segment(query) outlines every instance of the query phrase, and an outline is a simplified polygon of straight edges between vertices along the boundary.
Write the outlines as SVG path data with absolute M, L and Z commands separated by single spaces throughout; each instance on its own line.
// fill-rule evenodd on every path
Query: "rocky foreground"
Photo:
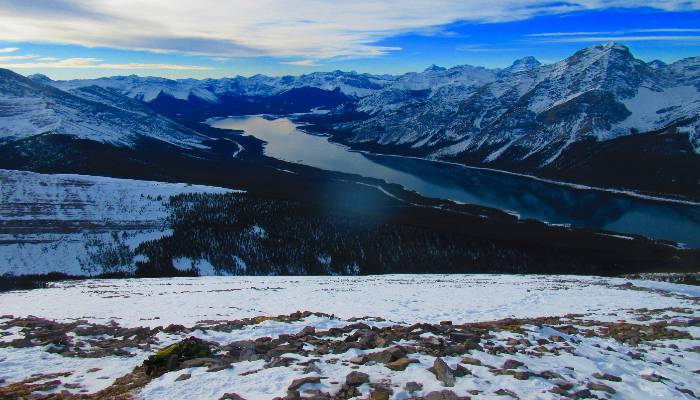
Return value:
M 144 318 L 141 326 L 129 320 L 100 322 L 93 316 L 62 318 L 61 322 L 44 316 L 6 315 L 0 318 L 0 398 L 169 399 L 374 399 L 539 399 L 584 398 L 617 399 L 669 398 L 692 399 L 700 396 L 700 298 L 686 293 L 695 291 L 676 284 L 676 291 L 638 286 L 633 283 L 594 281 L 569 277 L 522 277 L 523 283 L 540 284 L 541 291 L 556 290 L 570 295 L 576 285 L 598 285 L 616 296 L 648 299 L 636 307 L 619 308 L 612 300 L 609 308 L 596 308 L 590 299 L 578 299 L 591 310 L 557 316 L 503 318 L 490 321 L 411 321 L 398 309 L 383 316 L 350 317 L 309 311 L 241 318 L 206 318 L 194 323 L 158 325 L 160 317 Z M 435 280 L 415 278 L 401 284 L 424 285 L 424 303 L 412 305 L 419 318 L 432 309 L 439 314 L 440 302 L 433 299 Z M 32 295 L 35 291 L 0 294 L 0 301 L 12 309 L 17 297 Z M 276 297 L 284 286 L 254 289 Z M 109 299 L 125 298 L 116 290 L 111 291 Z M 470 308 L 470 299 L 465 295 L 463 307 Z M 329 300 L 329 309 L 338 306 Z M 401 315 L 405 321 L 391 320 Z M 354 305 L 346 304 L 349 313 Z

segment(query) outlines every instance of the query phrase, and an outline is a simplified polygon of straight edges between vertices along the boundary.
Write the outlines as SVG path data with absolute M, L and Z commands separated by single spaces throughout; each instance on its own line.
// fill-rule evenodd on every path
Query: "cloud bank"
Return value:
M 0 56 L 0 68 L 21 69 L 48 69 L 60 68 L 83 69 L 91 68 L 106 69 L 135 70 L 151 69 L 154 70 L 163 70 L 196 71 L 211 70 L 214 68 L 201 66 L 173 64 L 147 63 L 104 63 L 102 60 L 94 58 L 68 58 L 62 59 L 50 57 L 40 57 L 33 55 L 21 56 Z M 16 61 L 18 60 L 30 60 L 23 62 L 1 63 L 7 61 Z
M 41 42 L 165 52 L 206 55 L 220 57 L 265 56 L 301 58 L 300 63 L 337 57 L 372 57 L 399 49 L 376 44 L 382 40 L 402 33 L 440 32 L 439 27 L 459 21 L 476 22 L 504 22 L 546 15 L 610 8 L 635 8 L 641 5 L 639 1 L 621 0 L 576 0 L 561 2 L 546 0 L 391 0 L 380 1 L 368 0 L 262 0 L 250 1 L 202 0 L 197 2 L 173 0 L 33 0 L 0 0 L 0 40 L 11 42 Z M 700 1 L 651 0 L 643 2 L 644 6 L 668 11 L 700 9 Z

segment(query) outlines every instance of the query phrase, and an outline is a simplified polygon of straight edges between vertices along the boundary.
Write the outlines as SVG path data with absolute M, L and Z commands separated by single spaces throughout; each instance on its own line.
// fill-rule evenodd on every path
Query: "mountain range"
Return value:
M 134 147 L 139 139 L 146 138 L 153 139 L 184 148 L 203 148 L 202 141 L 206 138 L 194 130 L 185 127 L 153 111 L 141 102 L 97 86 L 87 86 L 64 91 L 36 81 L 25 78 L 11 71 L 0 69 L 0 143 L 14 142 L 29 138 L 50 134 L 68 135 L 75 138 L 90 140 L 121 147 Z
M 0 75 L 0 143 L 49 132 L 66 134 L 129 146 L 140 135 L 180 146 L 205 147 L 201 133 L 186 126 L 213 116 L 304 113 L 319 107 L 330 112 L 296 117 L 308 130 L 329 134 L 332 139 L 357 149 L 425 158 L 531 174 L 553 179 L 675 196 L 700 197 L 700 56 L 666 64 L 660 61 L 645 62 L 634 57 L 628 48 L 616 42 L 588 47 L 555 64 L 543 64 L 531 56 L 515 61 L 509 68 L 493 69 L 465 65 L 448 68 L 432 66 L 423 71 L 394 76 L 335 71 L 280 77 L 256 76 L 201 80 L 124 76 L 85 80 L 55 81 L 38 74 L 25 79 L 5 70 Z

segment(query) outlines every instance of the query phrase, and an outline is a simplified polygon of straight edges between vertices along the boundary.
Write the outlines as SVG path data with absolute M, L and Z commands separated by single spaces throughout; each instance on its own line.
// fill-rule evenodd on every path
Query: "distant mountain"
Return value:
M 626 47 L 614 43 L 586 48 L 554 65 L 542 65 L 533 58 L 518 60 L 509 68 L 497 72 L 459 67 L 461 74 L 451 81 L 443 76 L 456 68 L 441 73 L 429 71 L 401 78 L 386 88 L 360 101 L 356 109 L 372 114 L 372 118 L 338 127 L 349 133 L 348 142 L 374 142 L 379 145 L 398 145 L 420 150 L 427 156 L 441 158 L 472 154 L 486 164 L 501 159 L 546 165 L 552 162 L 572 143 L 587 138 L 606 140 L 634 133 L 660 129 L 689 118 L 695 120 L 700 109 L 700 93 L 698 89 L 698 61 L 691 58 L 665 67 L 657 63 L 652 66 L 634 58 Z M 431 87 L 430 92 L 398 101 L 399 96 L 391 91 L 406 79 L 413 82 L 426 82 L 424 87 Z M 385 105 L 383 109 L 379 107 L 367 107 L 368 103 Z
M 319 72 L 298 76 L 271 77 L 259 74 L 251 77 L 241 77 L 197 80 L 189 79 L 174 80 L 156 77 L 122 76 L 95 79 L 60 81 L 50 81 L 53 86 L 65 90 L 88 86 L 97 86 L 114 89 L 129 97 L 146 102 L 151 102 L 163 95 L 182 100 L 187 100 L 193 97 L 210 102 L 220 102 L 222 97 L 242 96 L 253 97 L 264 97 L 277 95 L 295 89 L 308 87 L 329 91 L 339 90 L 344 95 L 356 98 L 363 97 L 383 87 L 396 78 L 390 75 L 381 75 L 361 74 L 354 72 L 332 71 L 334 72 Z M 34 75 L 34 79 L 44 80 L 45 76 Z
M 154 77 L 122 76 L 83 80 L 53 81 L 42 75 L 34 75 L 30 78 L 66 91 L 92 86 L 113 90 L 125 96 L 144 102 L 153 110 L 171 117 L 191 119 L 201 121 L 207 117 L 266 113 L 271 114 L 286 114 L 306 112 L 314 108 L 321 107 L 329 109 L 377 91 L 396 78 L 392 76 L 363 74 L 352 72 L 332 71 L 334 72 L 320 72 L 297 76 L 270 77 L 264 75 L 202 80 L 188 79 L 174 80 Z
M 7 143 L 44 135 L 64 135 L 79 139 L 86 139 L 101 143 L 123 147 L 133 147 L 140 139 L 147 138 L 183 148 L 207 148 L 201 142 L 207 138 L 198 133 L 152 111 L 142 103 L 121 95 L 114 91 L 95 86 L 81 87 L 67 92 L 39 82 L 46 80 L 36 76 L 32 80 L 8 70 L 0 69 L 0 143 Z

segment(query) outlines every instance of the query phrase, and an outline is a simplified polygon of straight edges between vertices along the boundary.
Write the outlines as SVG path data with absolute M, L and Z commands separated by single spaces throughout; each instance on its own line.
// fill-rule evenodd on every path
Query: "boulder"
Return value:
M 463 357 L 461 361 L 461 362 L 465 364 L 477 366 L 481 366 L 482 364 L 480 360 L 475 358 L 469 357 Z
M 226 393 L 218 400 L 247 400 L 235 393 Z
M 402 357 L 397 360 L 387 363 L 384 365 L 388 368 L 395 371 L 404 371 L 409 364 L 414 363 L 418 363 L 419 361 L 418 360 L 414 358 Z
M 369 382 L 369 375 L 365 373 L 356 371 L 353 371 L 346 376 L 346 384 L 350 386 L 359 386 L 365 383 Z
M 455 377 L 452 370 L 440 357 L 435 359 L 431 372 L 433 372 L 438 380 L 441 381 L 444 386 L 449 387 L 453 387 L 455 384 Z
M 202 340 L 195 337 L 191 337 L 182 341 L 166 347 L 160 350 L 143 362 L 147 375 L 152 376 L 158 376 L 168 371 L 180 369 L 183 362 L 198 358 L 207 358 L 212 352 L 210 344 Z
M 505 361 L 502 367 L 504 369 L 514 369 L 525 365 L 521 362 L 516 360 L 510 359 L 509 359 Z
M 597 372 L 593 374 L 593 378 L 594 377 L 601 380 L 606 380 L 614 382 L 620 382 L 623 380 L 619 377 L 611 374 Z
M 423 386 L 421 383 L 413 382 L 414 381 L 410 381 L 405 384 L 404 388 L 407 392 L 411 393 L 416 392 L 422 390 Z
M 587 388 L 593 391 L 601 391 L 606 392 L 610 394 L 615 394 L 616 390 L 609 386 L 601 383 L 592 382 L 588 382 Z
M 175 379 L 175 382 L 187 380 L 191 378 L 191 374 L 187 373 L 183 374 L 182 374 Z
M 369 396 L 369 400 L 389 400 L 392 393 L 391 389 L 383 387 L 377 387 L 371 391 Z
M 316 376 L 311 376 L 307 377 L 304 377 L 293 380 L 293 381 L 288 388 L 289 391 L 294 391 L 299 389 L 302 385 L 307 384 L 316 384 L 320 383 L 320 377 Z
M 424 398 L 426 400 L 459 400 L 470 399 L 467 397 L 463 397 L 456 395 L 453 391 L 449 390 L 444 390 L 440 391 L 434 391 L 427 394 Z

